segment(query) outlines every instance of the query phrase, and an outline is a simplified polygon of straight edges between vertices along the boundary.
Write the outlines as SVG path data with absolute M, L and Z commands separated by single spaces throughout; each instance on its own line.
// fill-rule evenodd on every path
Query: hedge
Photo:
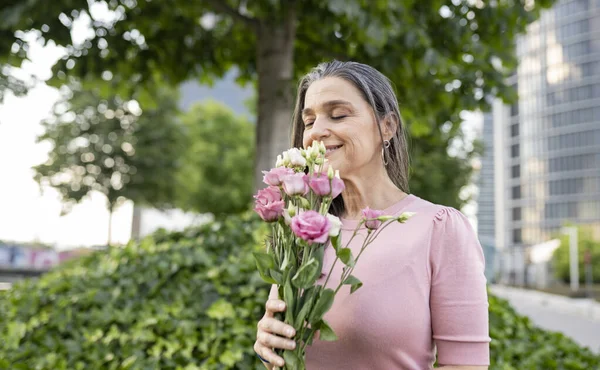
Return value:
M 76 370 L 81 369 L 264 369 L 253 353 L 256 323 L 261 316 L 268 289 L 257 274 L 251 252 L 260 247 L 261 225 L 251 216 L 238 216 L 182 232 L 169 233 L 161 232 L 140 242 L 83 257 L 37 279 L 22 281 L 0 295 L 0 369 Z M 505 301 L 490 296 L 490 320 L 492 369 L 600 369 L 600 358 L 560 334 L 548 332 L 534 327 L 527 318 L 517 315 Z

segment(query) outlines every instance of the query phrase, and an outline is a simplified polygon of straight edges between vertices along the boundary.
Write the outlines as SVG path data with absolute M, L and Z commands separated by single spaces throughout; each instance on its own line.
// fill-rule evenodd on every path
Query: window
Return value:
M 512 189 L 512 199 L 520 199 L 521 197 L 521 186 L 519 185 L 517 186 L 513 186 Z
M 518 244 L 522 243 L 522 231 L 519 227 L 519 229 L 513 229 L 513 243 Z
M 519 178 L 520 176 L 520 165 L 513 165 L 511 169 L 511 177 L 514 178 Z
M 511 137 L 514 137 L 519 135 L 519 124 L 517 123 L 512 125 L 511 126 Z
M 513 221 L 520 221 L 521 219 L 521 208 L 519 207 L 517 207 L 512 209 L 512 217 Z
M 518 116 L 519 114 L 519 107 L 518 103 L 516 103 L 511 105 L 511 117 Z
M 519 144 L 513 144 L 511 147 L 511 157 L 514 158 L 519 156 Z

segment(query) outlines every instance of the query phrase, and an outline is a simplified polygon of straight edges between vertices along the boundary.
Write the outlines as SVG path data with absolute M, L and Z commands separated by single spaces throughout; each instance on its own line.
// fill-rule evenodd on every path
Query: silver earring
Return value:
M 391 144 L 389 140 L 384 140 L 384 145 L 383 145 L 381 153 L 382 159 L 384 166 L 387 166 L 388 164 L 388 163 L 385 157 L 385 150 L 389 148 Z

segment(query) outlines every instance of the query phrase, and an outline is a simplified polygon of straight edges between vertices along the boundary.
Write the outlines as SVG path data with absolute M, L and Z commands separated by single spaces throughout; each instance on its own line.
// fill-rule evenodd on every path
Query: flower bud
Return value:
M 334 178 L 335 174 L 333 168 L 330 166 L 328 166 L 328 171 L 327 173 L 328 177 L 330 180 Z
M 302 208 L 307 209 L 311 209 L 309 201 L 305 198 L 303 197 L 299 197 L 299 199 L 301 203 Z
M 406 222 L 409 219 L 417 213 L 413 212 L 404 212 L 398 217 L 398 221 L 402 223 Z
M 287 211 L 290 216 L 290 217 L 294 217 L 296 214 L 296 208 L 290 200 L 288 203 Z
M 279 167 L 284 167 L 285 165 L 282 155 L 279 155 L 277 156 L 276 165 L 274 166 Z
M 320 141 L 319 144 L 319 151 L 321 155 L 325 155 L 326 153 L 326 147 L 323 141 Z

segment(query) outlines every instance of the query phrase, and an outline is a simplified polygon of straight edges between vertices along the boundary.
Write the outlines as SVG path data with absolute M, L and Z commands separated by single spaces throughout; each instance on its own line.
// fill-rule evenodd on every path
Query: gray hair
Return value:
M 304 108 L 306 93 L 310 85 L 314 82 L 327 77 L 337 77 L 352 83 L 361 93 L 365 101 L 370 105 L 374 112 L 383 146 L 383 137 L 380 123 L 386 118 L 394 121 L 397 125 L 395 135 L 391 138 L 389 148 L 385 150 L 387 164 L 386 168 L 388 175 L 394 184 L 401 190 L 408 193 L 409 160 L 407 144 L 406 131 L 401 118 L 398 101 L 390 80 L 380 72 L 370 66 L 355 62 L 343 62 L 334 60 L 330 62 L 321 63 L 302 78 L 299 83 L 292 125 L 292 147 L 302 148 L 303 143 L 304 125 L 301 112 Z M 333 202 L 332 213 L 340 216 L 344 210 L 343 198 L 339 197 Z

